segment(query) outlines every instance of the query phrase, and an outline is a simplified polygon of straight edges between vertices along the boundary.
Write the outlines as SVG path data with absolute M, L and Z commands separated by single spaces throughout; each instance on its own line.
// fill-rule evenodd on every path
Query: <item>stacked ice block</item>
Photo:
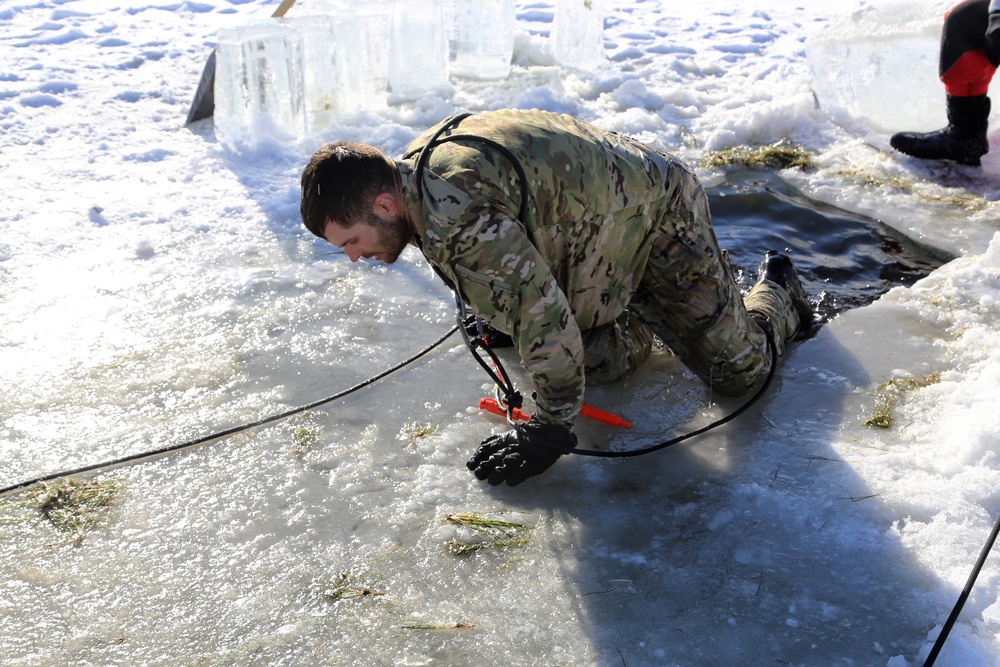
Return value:
M 220 31 L 217 51 L 215 125 L 220 140 L 231 148 L 253 147 L 263 138 L 271 136 L 299 138 L 349 120 L 359 113 L 428 96 L 450 97 L 453 77 L 500 80 L 508 75 L 513 55 L 516 20 L 516 0 L 345 0 L 335 3 L 312 3 L 307 14 L 264 20 Z M 557 62 L 572 68 L 591 68 L 603 61 L 603 0 L 556 0 L 553 22 L 552 46 Z

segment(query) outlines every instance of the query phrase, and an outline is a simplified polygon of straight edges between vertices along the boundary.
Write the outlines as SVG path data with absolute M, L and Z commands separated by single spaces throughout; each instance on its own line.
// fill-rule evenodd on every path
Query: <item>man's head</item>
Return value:
M 300 211 L 304 225 L 312 233 L 343 249 L 353 262 L 360 258 L 374 258 L 387 263 L 394 262 L 412 236 L 412 228 L 408 221 L 399 191 L 396 165 L 375 148 L 356 142 L 337 142 L 324 145 L 314 154 L 302 173 Z

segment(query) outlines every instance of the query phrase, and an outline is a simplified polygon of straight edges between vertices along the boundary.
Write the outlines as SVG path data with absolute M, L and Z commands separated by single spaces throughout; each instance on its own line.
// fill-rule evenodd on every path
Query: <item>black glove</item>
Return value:
M 513 340 L 509 335 L 502 332 L 483 322 L 482 325 L 483 337 L 487 346 L 494 349 L 508 347 L 513 347 Z M 479 326 L 476 316 L 472 315 L 466 317 L 463 323 L 466 333 L 472 338 L 479 336 Z
M 518 425 L 511 431 L 485 439 L 467 464 L 479 480 L 486 480 L 492 485 L 498 485 L 506 481 L 509 486 L 515 486 L 532 476 L 539 475 L 555 463 L 560 456 L 567 453 L 576 446 L 577 439 L 570 429 L 563 426 L 545 424 L 532 417 L 528 424 Z
M 985 38 L 984 50 L 987 58 L 993 66 L 1000 66 L 1000 11 L 994 11 L 989 14 L 988 21 L 988 26 Z M 997 3 L 991 3 L 991 9 L 992 7 Z

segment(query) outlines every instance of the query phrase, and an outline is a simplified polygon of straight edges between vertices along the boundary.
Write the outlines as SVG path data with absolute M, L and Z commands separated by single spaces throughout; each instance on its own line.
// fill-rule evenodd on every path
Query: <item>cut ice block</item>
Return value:
M 449 96 L 451 91 L 448 68 L 448 46 L 444 23 L 443 3 L 439 0 L 397 0 L 394 5 L 393 27 L 390 45 L 389 86 L 390 99 L 395 102 L 410 101 L 428 95 Z
M 305 109 L 307 131 L 325 130 L 334 121 L 359 110 L 383 108 L 386 103 L 388 72 L 388 45 L 391 39 L 392 5 L 376 1 L 333 5 L 325 3 L 313 5 L 315 12 L 283 20 L 303 35 Z
M 252 146 L 259 138 L 273 133 L 300 136 L 304 133 L 302 54 L 302 37 L 292 27 L 280 24 L 276 19 L 269 19 L 234 28 L 221 29 L 218 33 L 214 122 L 217 135 L 222 142 L 231 147 Z
M 516 5 L 514 0 L 450 0 L 446 15 L 450 50 L 450 73 L 456 76 L 477 79 L 502 79 L 508 75 L 513 54 L 516 19 Z
M 306 130 L 310 132 L 328 127 L 333 121 L 338 110 L 340 93 L 338 77 L 336 75 L 336 42 L 334 32 L 335 21 L 332 13 L 318 13 L 285 18 L 281 21 L 297 32 L 302 38 L 303 101 Z
M 565 67 L 583 70 L 593 70 L 600 66 L 605 60 L 603 29 L 605 10 L 604 0 L 556 0 L 551 34 L 552 50 L 555 61 Z
M 868 6 L 836 19 L 806 42 L 806 53 L 813 80 L 813 89 L 820 107 L 834 114 L 841 110 L 865 118 L 878 130 L 886 132 L 935 130 L 946 124 L 944 87 L 937 75 L 943 14 L 951 2 L 920 2 Z
M 337 15 L 334 24 L 334 37 L 337 45 L 336 76 L 339 94 L 339 113 L 348 113 L 366 109 L 377 109 L 386 107 L 389 66 L 389 45 L 392 39 L 393 6 L 386 1 L 354 2 Z

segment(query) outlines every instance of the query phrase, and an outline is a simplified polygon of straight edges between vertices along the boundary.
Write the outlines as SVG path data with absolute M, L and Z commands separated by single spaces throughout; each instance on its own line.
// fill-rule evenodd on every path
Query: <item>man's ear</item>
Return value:
M 381 213 L 392 216 L 396 215 L 397 211 L 397 204 L 395 198 L 389 193 L 384 192 L 377 195 L 373 201 L 373 208 L 376 213 Z

